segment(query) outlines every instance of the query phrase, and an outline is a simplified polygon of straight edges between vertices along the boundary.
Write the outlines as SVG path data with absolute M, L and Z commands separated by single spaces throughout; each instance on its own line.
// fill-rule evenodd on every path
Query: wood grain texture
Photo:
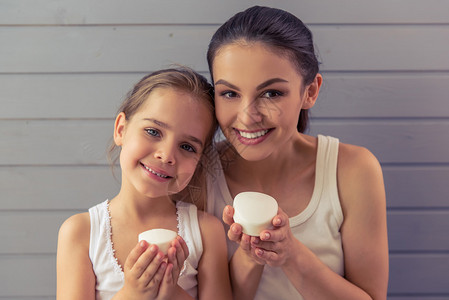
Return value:
M 55 1 L 43 0 L 26 1 L 22 0 L 2 0 L 0 12 L 0 24 L 42 24 L 46 25 L 87 24 L 191 24 L 220 24 L 224 22 L 232 15 L 253 5 L 262 5 L 284 9 L 289 11 L 300 17 L 306 23 L 377 24 L 388 23 L 448 23 L 449 17 L 445 10 L 435 8 L 446 6 L 445 0 L 431 0 L 424 2 L 417 0 L 400 0 L 396 1 L 380 0 L 373 2 L 363 2 L 352 0 L 340 0 L 337 5 L 333 0 L 314 1 L 298 0 L 286 0 L 282 1 L 270 0 L 263 1 L 249 0 L 244 1 L 234 0 L 223 1 L 211 0 L 206 3 L 201 0 L 187 1 L 137 0 L 130 3 L 117 0 L 103 1 L 96 1 L 82 0 L 78 1 L 64 0 Z
M 165 67 L 173 63 L 184 64 L 204 72 L 208 70 L 205 57 L 209 40 L 217 27 L 212 25 L 197 26 L 193 25 L 185 26 L 178 25 L 166 26 L 134 26 L 52 26 L 36 27 L 32 26 L 10 27 L 0 27 L 0 40 L 5 41 L 0 50 L 0 69 L 2 73 L 81 72 L 145 72 Z M 394 25 L 372 26 L 364 25 L 350 26 L 319 25 L 310 27 L 314 35 L 323 71 L 449 71 L 449 58 L 445 49 L 449 49 L 449 39 L 439 38 L 449 35 L 449 26 L 430 25 L 426 26 L 412 25 L 408 26 Z
M 69 215 L 84 211 L 118 192 L 119 184 L 112 176 L 106 156 L 116 110 L 130 87 L 148 72 L 177 63 L 189 65 L 208 77 L 205 55 L 209 40 L 216 28 L 234 13 L 256 4 L 287 9 L 303 19 L 313 32 L 325 81 L 317 103 L 313 109 L 310 133 L 336 136 L 343 142 L 368 147 L 382 163 L 385 180 L 390 251 L 389 300 L 449 300 L 449 215 L 449 38 L 449 3 L 444 0 L 382 0 L 362 3 L 355 0 L 332 1 L 276 0 L 182 1 L 138 0 L 130 2 L 118 0 L 32 0 L 0 0 L 0 192 L 0 299 L 31 300 L 56 299 L 55 251 L 58 228 Z
M 324 83 L 317 102 L 311 111 L 312 116 L 318 118 L 442 118 L 449 116 L 448 96 L 449 92 L 449 74 L 419 73 L 350 73 L 324 73 Z M 147 73 L 108 73 L 105 74 L 0 74 L 0 97 L 3 107 L 0 111 L 0 119 L 18 119 L 91 118 L 114 118 L 119 105 L 133 85 Z M 207 78 L 209 73 L 203 73 Z

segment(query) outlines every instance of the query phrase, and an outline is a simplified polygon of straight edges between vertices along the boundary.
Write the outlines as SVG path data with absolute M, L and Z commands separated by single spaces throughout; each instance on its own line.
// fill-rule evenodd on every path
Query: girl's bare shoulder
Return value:
M 76 244 L 80 243 L 85 246 L 89 244 L 90 232 L 90 217 L 88 212 L 83 212 L 85 213 L 76 214 L 70 217 L 64 221 L 59 230 L 59 242 L 63 241 L 70 244 Z

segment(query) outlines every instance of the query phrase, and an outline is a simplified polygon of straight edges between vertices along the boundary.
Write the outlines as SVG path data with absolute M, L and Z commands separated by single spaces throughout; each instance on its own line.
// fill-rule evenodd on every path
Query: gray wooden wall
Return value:
M 379 158 L 383 167 L 387 192 L 390 257 L 389 300 L 415 299 L 426 300 L 449 299 L 449 2 L 441 0 L 385 0 L 369 1 L 347 0 L 298 1 L 202 0 L 183 1 L 165 0 L 33 0 L 0 0 L 0 299 L 55 299 L 55 256 L 58 227 L 68 217 L 116 194 L 119 185 L 112 176 L 105 156 L 117 107 L 130 87 L 147 72 L 177 63 L 188 65 L 208 75 L 205 54 L 209 39 L 216 28 L 234 13 L 255 4 L 261 4 L 287 9 L 303 19 L 314 33 L 321 59 L 325 84 L 313 114 L 311 134 L 321 133 L 337 136 L 344 142 L 366 146 Z

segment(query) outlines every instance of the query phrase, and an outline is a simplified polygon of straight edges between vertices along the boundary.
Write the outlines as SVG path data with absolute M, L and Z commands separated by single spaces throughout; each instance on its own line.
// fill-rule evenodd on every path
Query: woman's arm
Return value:
M 57 256 L 57 300 L 80 299 L 95 300 L 95 276 L 89 256 L 90 220 L 88 212 L 72 216 L 63 223 L 59 230 Z
M 254 252 L 256 248 L 250 245 L 255 242 L 256 238 L 243 234 L 241 225 L 233 221 L 234 210 L 232 206 L 226 206 L 223 212 L 223 221 L 231 226 L 228 232 L 229 239 L 239 244 L 239 247 L 233 255 L 231 259 L 229 267 L 233 294 L 234 299 L 239 300 L 246 300 L 254 298 L 264 269 L 265 261 L 257 257 Z
M 345 264 L 345 277 L 341 277 L 320 261 L 316 255 L 292 236 L 288 224 L 266 232 L 270 234 L 269 238 L 256 245 L 261 248 L 255 252 L 258 257 L 265 259 L 267 264 L 282 267 L 288 278 L 305 299 L 386 299 L 388 280 L 388 250 L 386 216 L 386 205 L 383 178 L 380 166 L 376 158 L 366 149 L 354 146 L 341 144 L 338 165 L 338 181 L 339 195 L 344 215 L 344 220 L 341 230 Z M 282 223 L 288 222 L 287 216 L 281 212 L 278 217 L 282 219 Z M 266 233 L 262 232 L 261 237 Z
M 227 248 L 223 226 L 217 218 L 204 212 L 199 211 L 198 216 L 203 244 L 203 253 L 200 260 L 198 268 L 198 290 L 199 300 L 204 299 L 225 300 L 232 299 L 227 259 Z

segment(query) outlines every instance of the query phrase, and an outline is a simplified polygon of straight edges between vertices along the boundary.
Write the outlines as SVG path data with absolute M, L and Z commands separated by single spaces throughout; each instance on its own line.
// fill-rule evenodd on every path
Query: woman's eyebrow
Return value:
M 283 82 L 288 82 L 287 80 L 280 78 L 272 78 L 258 85 L 256 89 L 259 90 L 264 88 L 274 83 Z
M 234 89 L 238 91 L 240 91 L 240 89 L 236 86 L 226 81 L 226 80 L 221 79 L 217 81 L 216 80 L 215 85 L 221 85 L 219 84 L 227 86 L 232 89 Z
M 260 90 L 274 83 L 283 82 L 288 82 L 287 80 L 280 78 L 272 78 L 260 84 L 255 88 L 258 90 Z M 225 80 L 221 79 L 217 81 L 216 80 L 215 85 L 223 85 L 227 86 L 232 89 L 234 89 L 238 91 L 240 91 L 240 89 L 236 86 L 232 84 Z

